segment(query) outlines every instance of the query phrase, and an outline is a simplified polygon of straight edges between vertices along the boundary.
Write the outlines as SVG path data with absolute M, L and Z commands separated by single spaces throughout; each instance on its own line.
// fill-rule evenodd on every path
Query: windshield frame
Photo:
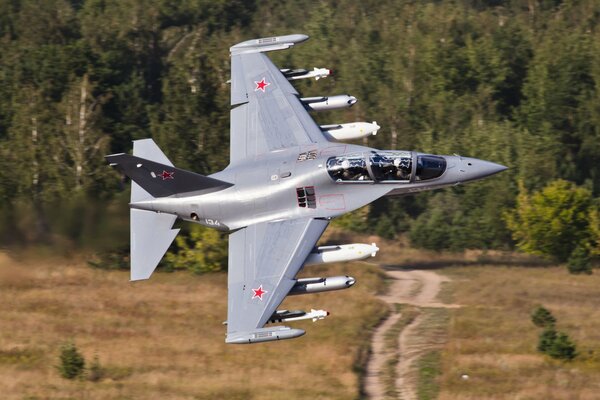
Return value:
M 395 150 L 373 150 L 368 151 L 356 152 L 329 157 L 326 162 L 326 169 L 331 179 L 338 183 L 362 183 L 405 184 L 415 182 L 417 153 L 413 151 Z M 384 159 L 392 159 L 396 157 L 399 159 L 409 159 L 410 173 L 405 168 L 404 172 L 409 175 L 407 179 L 380 179 L 382 177 L 376 169 L 373 164 L 373 158 L 378 155 Z M 365 169 L 369 179 L 342 179 L 342 164 L 345 159 L 356 160 L 360 158 L 362 162 L 361 166 Z M 386 165 L 386 167 L 396 169 L 403 165 L 401 160 L 399 165 Z M 355 164 L 352 168 L 358 168 Z

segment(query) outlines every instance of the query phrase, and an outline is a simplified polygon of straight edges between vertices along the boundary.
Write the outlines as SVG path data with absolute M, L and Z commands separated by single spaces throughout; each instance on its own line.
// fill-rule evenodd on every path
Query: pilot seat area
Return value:
M 421 181 L 433 179 L 440 177 L 446 169 L 446 161 L 444 157 L 432 155 L 416 155 L 409 151 L 373 151 L 366 153 L 355 153 L 329 158 L 327 162 L 327 170 L 332 179 L 340 183 L 381 183 L 392 182 L 397 183 L 402 182 L 406 183 L 416 181 Z

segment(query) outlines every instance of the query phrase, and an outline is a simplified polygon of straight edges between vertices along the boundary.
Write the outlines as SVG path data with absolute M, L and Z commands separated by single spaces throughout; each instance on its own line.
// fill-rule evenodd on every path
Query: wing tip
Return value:
M 301 43 L 309 39 L 309 36 L 304 34 L 290 34 L 292 35 L 277 36 L 247 40 L 236 44 L 229 48 L 232 54 L 246 53 L 263 52 L 286 49 L 295 45 L 296 44 Z
M 264 342 L 275 341 L 297 338 L 305 334 L 305 331 L 301 329 L 290 328 L 285 326 L 275 326 L 273 327 L 263 328 L 247 332 L 242 332 L 228 333 L 225 342 L 228 344 L 248 344 Z

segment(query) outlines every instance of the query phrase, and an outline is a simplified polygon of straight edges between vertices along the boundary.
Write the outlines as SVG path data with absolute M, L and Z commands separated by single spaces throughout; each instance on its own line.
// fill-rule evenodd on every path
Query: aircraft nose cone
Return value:
M 468 181 L 480 179 L 490 176 L 503 171 L 507 169 L 507 167 L 500 164 L 495 163 L 483 160 L 476 159 L 472 158 L 463 158 L 462 163 L 460 170 L 461 174 L 461 182 Z

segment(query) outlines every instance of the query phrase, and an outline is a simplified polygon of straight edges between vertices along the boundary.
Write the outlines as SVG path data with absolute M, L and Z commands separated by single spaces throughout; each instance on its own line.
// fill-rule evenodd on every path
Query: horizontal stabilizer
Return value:
M 227 334 L 226 343 L 237 344 L 246 344 L 263 342 L 280 340 L 296 338 L 305 334 L 305 331 L 301 329 L 294 329 L 283 326 L 272 326 L 274 327 L 262 328 L 247 332 L 241 332 L 229 333 Z
M 105 157 L 110 164 L 129 177 L 151 195 L 154 197 L 164 197 L 181 194 L 204 194 L 225 189 L 233 184 L 177 168 L 171 165 L 163 164 L 146 159 L 122 153 L 111 155 Z
M 130 209 L 131 237 L 131 281 L 149 279 L 161 259 L 178 233 L 180 229 L 171 229 L 177 217 L 174 215 L 136 209 Z

